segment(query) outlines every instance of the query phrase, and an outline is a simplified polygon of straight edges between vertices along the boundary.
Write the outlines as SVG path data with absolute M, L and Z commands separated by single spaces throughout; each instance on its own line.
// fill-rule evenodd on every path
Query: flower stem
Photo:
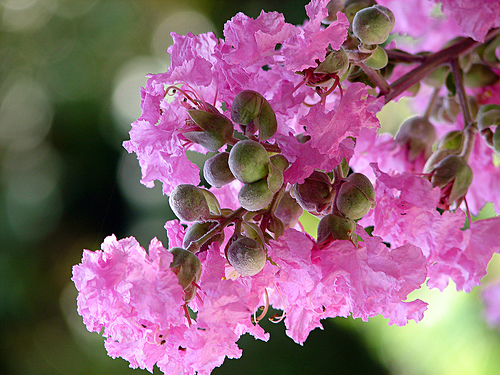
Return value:
M 390 89 L 389 85 L 376 70 L 367 66 L 364 62 L 360 62 L 356 64 L 365 72 L 365 73 L 374 84 L 379 88 L 380 92 L 381 95 L 385 95 L 389 93 Z
M 196 253 L 201 247 L 207 241 L 214 236 L 222 232 L 224 228 L 232 222 L 237 220 L 237 219 L 242 217 L 247 211 L 247 210 L 241 207 L 226 216 L 212 229 L 197 240 L 190 243 L 186 250 Z

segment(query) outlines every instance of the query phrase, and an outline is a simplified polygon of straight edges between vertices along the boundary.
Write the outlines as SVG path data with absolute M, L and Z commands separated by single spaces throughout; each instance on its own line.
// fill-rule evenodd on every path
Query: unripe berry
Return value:
M 447 148 L 443 148 L 437 150 L 433 153 L 431 155 L 427 160 L 425 164 L 423 169 L 423 173 L 431 173 L 432 170 L 445 158 L 451 155 L 455 155 L 455 150 L 454 150 Z
M 384 43 L 387 39 L 395 24 L 395 18 L 391 10 L 381 5 L 374 5 L 374 6 L 360 10 L 355 14 L 352 24 L 353 32 L 356 37 L 361 40 L 364 45 L 376 45 Z
M 291 193 L 298 203 L 303 209 L 312 213 L 319 214 L 324 211 L 330 206 L 332 199 L 332 186 L 330 178 L 326 173 L 319 171 L 315 171 L 301 184 L 295 184 L 292 186 Z
M 189 302 L 196 295 L 196 288 L 193 284 L 199 280 L 202 268 L 201 263 L 197 256 L 190 252 L 180 247 L 175 247 L 169 250 L 174 256 L 173 260 L 170 265 L 170 269 L 171 267 L 177 275 L 178 281 L 186 293 L 185 298 L 186 302 Z
M 274 194 L 275 193 L 281 188 L 284 182 L 284 178 L 282 170 L 274 165 L 273 163 L 270 163 L 270 172 L 267 177 L 267 181 L 269 190 Z
M 352 240 L 352 232 L 354 232 L 356 225 L 353 220 L 348 218 L 344 218 L 334 214 L 330 214 L 323 217 L 320 221 L 318 225 L 317 232 L 317 242 L 322 243 L 328 240 Z
M 283 195 L 276 209 L 275 214 L 284 224 L 286 228 L 293 228 L 298 222 L 303 212 L 303 209 L 291 195 L 287 190 Z
M 330 51 L 326 56 L 324 61 L 320 63 L 314 71 L 315 73 L 326 74 L 335 74 L 339 76 L 344 75 L 349 67 L 349 59 L 345 50 L 342 46 L 339 50 Z
M 227 256 L 228 261 L 239 274 L 243 276 L 254 276 L 262 270 L 266 262 L 266 253 L 262 245 L 256 240 L 246 237 L 242 237 L 235 241 L 228 247 L 226 256 Z
M 188 228 L 184 236 L 182 246 L 186 249 L 195 253 L 203 250 L 207 249 L 209 244 L 215 241 L 222 243 L 224 239 L 224 231 L 212 237 L 198 248 L 190 246 L 191 243 L 198 240 L 211 230 L 218 223 L 214 222 L 209 222 L 201 223 L 195 222 Z
M 397 135 L 394 141 L 403 146 L 408 148 L 408 157 L 410 161 L 416 160 L 419 155 L 423 154 L 425 158 L 429 157 L 432 151 L 432 144 L 435 142 L 437 135 L 435 128 L 427 119 L 421 116 L 415 116 L 406 120 L 401 126 Z
M 259 180 L 252 183 L 244 184 L 240 190 L 238 195 L 238 199 L 241 206 L 245 209 L 249 211 L 258 211 L 267 207 L 271 202 L 274 196 L 273 192 L 269 189 L 268 182 L 266 178 Z
M 243 140 L 237 142 L 230 151 L 228 162 L 230 169 L 235 178 L 244 183 L 251 183 L 265 178 L 269 172 L 270 157 L 264 147 L 258 142 L 251 140 Z
M 496 104 L 487 104 L 480 107 L 477 114 L 476 118 L 479 130 L 483 130 L 483 129 L 491 126 L 500 125 L 500 106 Z
M 237 94 L 233 101 L 231 108 L 231 117 L 233 121 L 241 126 L 245 135 L 252 135 L 259 131 L 259 140 L 264 141 L 272 137 L 277 132 L 277 123 L 276 116 L 272 108 L 266 99 L 260 93 L 250 90 L 244 90 Z
M 227 118 L 221 114 L 217 114 L 201 110 L 192 109 L 187 111 L 193 122 L 200 127 L 200 131 L 193 131 L 182 133 L 189 140 L 202 146 L 208 150 L 215 152 L 232 140 L 234 131 L 232 122 Z
M 210 158 L 205 161 L 203 171 L 204 177 L 208 183 L 212 186 L 219 188 L 231 182 L 235 179 L 234 175 L 232 174 L 228 164 L 229 156 L 229 152 L 222 152 L 217 154 Z
M 341 213 L 348 218 L 355 220 L 359 219 L 368 213 L 369 210 L 375 206 L 375 192 L 373 186 L 367 177 L 360 173 L 354 173 L 349 176 L 345 182 L 343 182 L 338 192 L 336 200 L 336 206 Z
M 344 9 L 343 11 L 349 21 L 349 22 L 352 26 L 352 22 L 355 16 L 360 10 L 377 4 L 375 0 L 345 0 L 344 5 Z
M 281 154 L 277 154 L 272 156 L 271 156 L 270 160 L 274 166 L 275 166 L 281 170 L 282 172 L 286 170 L 288 168 L 289 164 L 288 160 L 282 155 Z
M 204 194 L 198 187 L 188 184 L 180 184 L 172 192 L 169 198 L 169 203 L 172 210 L 177 217 L 182 221 L 190 222 L 197 221 L 202 221 L 210 217 L 210 211 Z
M 461 149 L 464 142 L 464 137 L 465 139 L 463 132 L 462 132 L 458 130 L 454 130 L 447 133 L 441 138 L 438 144 L 438 149 L 442 149 L 445 148 L 453 150 L 460 152 Z
M 468 188 L 472 182 L 473 176 L 472 170 L 462 157 L 455 155 L 450 155 L 445 158 L 435 166 L 432 172 L 431 182 L 434 187 L 437 186 L 442 188 L 451 183 L 453 184 L 451 190 L 448 195 L 448 202 L 453 202 L 462 197 L 467 193 Z
M 500 78 L 491 68 L 485 65 L 481 64 L 473 64 L 469 70 L 465 73 L 464 78 L 464 85 L 468 87 L 474 88 L 478 88 L 492 85 L 497 82 Z

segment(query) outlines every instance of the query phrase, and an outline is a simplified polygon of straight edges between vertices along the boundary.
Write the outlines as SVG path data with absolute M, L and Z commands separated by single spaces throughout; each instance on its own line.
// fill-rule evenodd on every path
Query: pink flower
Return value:
M 224 25 L 224 32 L 225 40 L 222 49 L 225 61 L 232 65 L 238 65 L 243 69 L 253 72 L 266 64 L 274 64 L 273 56 L 277 55 L 276 46 L 291 37 L 297 32 L 296 27 L 290 24 L 286 23 L 282 14 L 275 12 L 266 13 L 262 11 L 258 18 L 254 20 L 240 12 Z
M 461 211 L 440 213 L 435 209 L 439 198 L 439 189 L 432 187 L 429 181 L 407 173 L 391 176 L 382 172 L 374 165 L 374 171 L 377 176 L 377 182 L 375 187 L 377 205 L 371 213 L 360 222 L 364 225 L 374 225 L 373 234 L 380 236 L 394 246 L 400 246 L 409 243 L 420 247 L 431 265 L 428 272 L 428 285 L 443 290 L 448 284 L 450 278 L 454 281 L 458 290 L 470 291 L 474 286 L 479 285 L 481 279 L 486 273 L 486 267 L 494 252 L 498 251 L 500 240 L 497 235 L 500 225 L 500 219 L 479 220 L 473 223 L 470 229 L 462 230 L 465 220 L 465 213 Z M 488 243 L 488 246 L 483 246 L 480 241 Z
M 346 312 L 350 312 L 353 318 L 360 318 L 365 321 L 370 317 L 380 314 L 389 319 L 389 324 L 405 325 L 411 319 L 420 321 L 426 308 L 427 304 L 419 300 L 408 302 L 404 302 L 410 292 L 419 288 L 425 280 L 428 263 L 421 250 L 416 246 L 409 244 L 389 249 L 379 237 L 370 237 L 358 230 L 363 239 L 356 248 L 350 241 L 333 241 L 325 248 L 316 250 L 313 256 L 314 262 L 321 267 L 322 275 L 321 286 L 312 299 L 319 311 L 323 310 L 325 317 L 345 316 Z
M 495 0 L 439 0 L 442 5 L 442 12 L 448 17 L 454 19 L 461 28 L 465 35 L 469 36 L 478 41 L 483 42 L 486 34 L 492 28 L 500 26 L 500 3 Z M 438 0 L 433 0 L 437 2 Z
M 294 164 L 285 173 L 286 180 L 291 183 L 301 182 L 310 175 L 314 169 L 333 170 L 344 157 L 348 160 L 352 157 L 354 149 L 354 143 L 350 137 L 358 137 L 363 128 L 376 128 L 380 126 L 376 114 L 381 108 L 383 104 L 381 98 L 378 99 L 367 94 L 366 86 L 360 83 L 354 83 L 349 86 L 337 105 L 337 109 L 325 112 L 323 106 L 319 104 L 314 106 L 299 120 L 299 124 L 306 128 L 306 134 L 312 137 L 307 143 L 301 144 L 291 136 L 285 137 L 277 137 L 277 142 L 282 150 L 282 154 Z
M 153 187 L 155 179 L 163 182 L 163 193 L 169 195 L 177 185 L 184 183 L 197 185 L 200 181 L 199 168 L 187 159 L 181 133 L 181 128 L 187 118 L 187 114 L 183 108 L 173 103 L 162 103 L 161 116 L 157 124 L 146 120 L 139 119 L 133 123 L 130 133 L 130 141 L 125 141 L 123 145 L 127 151 L 136 153 L 141 167 L 142 175 L 141 183 L 148 187 Z M 156 109 L 160 114 L 160 107 Z
M 72 279 L 79 292 L 78 299 L 78 312 L 84 319 L 85 324 L 90 331 L 100 332 L 104 328 L 103 335 L 107 337 L 106 346 L 111 357 L 119 356 L 129 361 L 132 367 L 146 368 L 152 372 L 153 365 L 163 357 L 169 357 L 172 349 L 180 345 L 174 341 L 176 335 L 169 335 L 172 330 L 186 330 L 186 321 L 182 307 L 184 303 L 181 287 L 178 283 L 176 275 L 168 268 L 173 256 L 161 244 L 158 240 L 153 239 L 149 247 L 149 254 L 131 237 L 117 241 L 114 235 L 106 238 L 102 246 L 103 250 L 93 252 L 85 250 L 81 264 L 74 266 Z
M 295 35 L 283 43 L 282 52 L 286 68 L 293 71 L 302 71 L 310 67 L 316 66 L 317 60 L 324 61 L 329 44 L 334 50 L 338 50 L 346 38 L 349 24 L 346 16 L 342 13 L 337 13 L 337 20 L 333 22 L 325 29 L 321 29 L 321 22 L 328 14 L 326 7 L 329 0 L 313 0 L 306 6 L 306 10 L 309 20 L 303 27 L 297 27 L 297 31 Z
M 274 292 L 271 300 L 274 307 L 282 309 L 286 315 L 285 324 L 287 329 L 286 334 L 296 342 L 303 345 L 310 331 L 321 326 L 320 320 L 322 316 L 313 310 L 310 300 L 310 292 L 318 285 L 321 278 L 321 268 L 312 262 L 312 252 L 316 245 L 313 239 L 308 235 L 289 228 L 278 241 L 271 241 L 268 250 L 268 255 L 279 267 L 274 284 Z

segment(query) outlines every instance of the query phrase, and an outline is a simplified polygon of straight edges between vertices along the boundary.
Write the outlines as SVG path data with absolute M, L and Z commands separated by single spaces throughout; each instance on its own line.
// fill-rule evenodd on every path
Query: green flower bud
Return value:
M 482 130 L 488 127 L 493 126 L 500 125 L 500 105 L 494 104 L 487 104 L 480 107 L 478 111 L 476 119 L 478 126 L 479 130 Z
M 443 86 L 444 84 L 449 71 L 449 67 L 447 65 L 443 65 L 437 68 L 428 75 L 422 79 L 422 82 L 429 86 L 438 88 Z
M 317 242 L 322 243 L 331 240 L 352 240 L 352 234 L 356 228 L 356 224 L 353 220 L 348 218 L 344 218 L 334 214 L 330 214 L 323 217 L 320 221 L 318 225 L 317 232 Z
M 377 4 L 375 0 L 346 0 L 344 3 L 344 11 L 343 11 L 349 21 L 350 24 L 352 24 L 354 18 L 357 12 L 361 11 L 360 10 Z
M 229 154 L 228 164 L 233 175 L 240 181 L 244 183 L 251 183 L 265 178 L 269 172 L 270 157 L 264 147 L 258 142 L 251 140 L 243 140 L 237 142 L 232 148 Z
M 242 127 L 243 133 L 248 136 L 259 132 L 259 141 L 264 141 L 272 137 L 277 132 L 277 123 L 276 116 L 272 108 L 266 99 L 260 93 L 250 90 L 244 90 L 237 94 L 233 101 L 231 109 L 231 119 Z
M 283 195 L 279 203 L 275 212 L 275 216 L 279 218 L 285 225 L 285 228 L 293 228 L 298 222 L 300 218 L 303 213 L 303 209 L 291 195 L 287 190 Z
M 425 158 L 429 157 L 432 151 L 432 145 L 438 136 L 434 127 L 426 118 L 419 116 L 415 116 L 406 120 L 401 126 L 397 135 L 396 134 L 395 142 L 403 146 L 408 148 L 408 157 L 410 161 L 416 160 L 419 155 L 423 154 Z
M 211 243 L 216 241 L 222 243 L 224 239 L 224 231 L 212 237 L 198 248 L 190 247 L 191 242 L 198 240 L 211 230 L 211 229 L 218 224 L 215 222 L 209 222 L 199 223 L 195 222 L 188 228 L 186 232 L 184 237 L 182 247 L 194 253 L 201 251 L 206 250 Z
M 479 64 L 473 64 L 469 70 L 465 73 L 464 78 L 464 85 L 468 87 L 474 88 L 478 88 L 492 85 L 498 81 L 500 77 L 496 75 L 494 71 L 489 67 L 485 65 Z
M 361 40 L 364 45 L 376 45 L 384 43 L 387 39 L 395 24 L 395 18 L 391 10 L 381 5 L 375 5 L 368 8 L 363 9 L 357 12 L 353 19 L 352 26 L 353 32 L 356 37 Z
M 324 19 L 322 21 L 323 24 L 329 24 L 337 20 L 337 15 L 336 17 L 337 12 L 341 12 L 342 11 L 344 7 L 343 0 L 331 0 L 326 6 L 326 7 L 328 11 L 328 16 Z
M 232 122 L 223 115 L 200 110 L 192 109 L 187 111 L 193 122 L 200 127 L 200 131 L 193 131 L 182 133 L 189 140 L 200 145 L 210 151 L 216 151 L 232 140 L 234 131 Z
M 498 153 L 500 153 L 500 126 L 497 126 L 494 133 L 493 138 L 493 144 L 494 150 Z
M 270 191 L 274 194 L 275 193 L 282 187 L 284 180 L 284 178 L 282 170 L 274 165 L 273 163 L 270 163 L 270 172 L 267 177 L 268 187 Z
M 453 202 L 465 195 L 473 179 L 473 172 L 469 165 L 465 162 L 463 158 L 457 155 L 450 155 L 439 162 L 435 167 L 432 172 L 431 182 L 434 188 L 436 186 L 443 188 L 450 183 L 453 183 L 451 190 L 448 195 L 448 202 Z
M 442 149 L 445 148 L 460 152 L 462 148 L 464 141 L 464 137 L 465 139 L 463 132 L 462 132 L 458 130 L 454 130 L 447 133 L 442 137 L 438 144 L 438 149 Z
M 256 240 L 246 237 L 242 237 L 235 241 L 227 248 L 227 252 L 226 254 L 228 261 L 239 274 L 243 276 L 254 276 L 262 270 L 266 262 L 266 253 L 262 245 Z
M 311 136 L 303 133 L 301 133 L 296 135 L 295 136 L 295 137 L 300 144 L 304 144 L 305 143 L 311 139 Z
M 349 59 L 345 50 L 342 46 L 339 50 L 330 51 L 326 56 L 324 61 L 320 63 L 314 71 L 315 73 L 324 74 L 335 74 L 340 77 L 348 70 L 349 66 Z
M 172 192 L 169 198 L 169 203 L 172 210 L 177 217 L 182 221 L 188 222 L 201 221 L 210 217 L 210 210 L 203 192 L 196 186 L 188 184 L 180 184 Z
M 282 155 L 281 154 L 277 154 L 272 156 L 271 156 L 270 160 L 272 164 L 278 168 L 283 172 L 289 167 L 289 163 L 287 159 Z
M 273 192 L 269 189 L 268 182 L 266 178 L 250 183 L 243 185 L 239 192 L 238 197 L 239 202 L 241 206 L 245 209 L 249 211 L 258 211 L 267 207 L 271 202 L 274 196 Z
M 295 184 L 292 186 L 291 193 L 298 203 L 303 209 L 312 213 L 319 214 L 328 209 L 331 205 L 333 197 L 332 189 L 332 184 L 330 178 L 325 172 L 315 171 L 301 184 Z
M 203 171 L 204 177 L 209 184 L 214 187 L 219 188 L 233 181 L 235 178 L 230 169 L 228 164 L 229 156 L 229 152 L 222 152 L 210 158 L 205 161 Z
M 370 57 L 365 61 L 365 65 L 376 70 L 384 68 L 387 64 L 388 62 L 388 58 L 387 54 L 385 50 L 379 46 L 377 46 Z
M 200 277 L 202 268 L 200 260 L 192 253 L 180 247 L 175 247 L 169 250 L 174 256 L 173 260 L 170 265 L 170 269 L 171 267 L 177 275 L 178 281 L 184 290 L 185 294 L 184 298 L 187 303 L 192 300 L 196 294 L 196 287 L 192 283 L 197 283 Z
M 355 220 L 359 219 L 366 215 L 371 208 L 375 207 L 375 192 L 373 186 L 367 177 L 360 173 L 354 173 L 349 176 L 345 182 L 343 182 L 338 192 L 336 200 L 336 206 L 342 214 L 348 218 Z
M 433 153 L 431 155 L 427 160 L 425 164 L 423 169 L 423 173 L 431 173 L 432 170 L 445 158 L 451 155 L 456 155 L 455 150 L 454 150 L 447 148 L 443 148 L 437 150 Z

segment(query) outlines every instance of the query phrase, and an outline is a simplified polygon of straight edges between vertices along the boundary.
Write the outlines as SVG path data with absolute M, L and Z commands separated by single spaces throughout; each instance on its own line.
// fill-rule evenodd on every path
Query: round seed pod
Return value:
M 270 204 L 272 200 L 274 195 L 268 186 L 268 182 L 265 178 L 255 182 L 243 185 L 239 192 L 238 197 L 239 202 L 241 206 L 245 209 L 249 211 L 258 211 L 265 208 Z
M 472 182 L 473 176 L 472 170 L 462 157 L 455 155 L 449 155 L 438 163 L 434 168 L 432 172 L 431 182 L 433 187 L 437 186 L 441 188 L 445 187 L 448 183 L 453 182 L 453 185 L 449 194 L 448 202 L 452 202 L 464 196 L 467 192 L 468 188 Z
M 303 212 L 303 209 L 291 195 L 287 190 L 283 195 L 276 209 L 275 214 L 284 224 L 286 228 L 291 228 L 295 226 L 298 222 Z
M 251 140 L 243 140 L 237 142 L 232 148 L 229 154 L 228 162 L 229 168 L 235 178 L 244 183 L 251 183 L 265 178 L 269 172 L 270 157 L 264 147 L 258 142 Z
M 324 242 L 330 239 L 333 240 L 352 240 L 352 233 L 356 228 L 356 224 L 353 220 L 348 218 L 344 218 L 334 214 L 330 214 L 323 217 L 320 221 L 318 225 L 317 232 L 317 242 L 320 243 Z
M 205 161 L 203 170 L 204 176 L 207 182 L 212 186 L 219 188 L 233 181 L 235 178 L 230 169 L 228 164 L 229 156 L 229 152 L 221 152 L 208 159 Z
M 373 186 L 368 178 L 362 174 L 358 173 L 354 173 L 348 177 L 346 181 L 342 184 L 338 192 L 336 200 L 336 205 L 340 212 L 348 218 L 355 220 L 359 219 L 366 215 L 370 209 L 374 207 L 375 192 Z
M 172 210 L 177 217 L 182 221 L 188 222 L 201 221 L 210 217 L 210 212 L 208 204 L 204 194 L 198 187 L 188 184 L 180 184 L 172 192 L 169 198 L 169 203 Z
M 201 270 L 202 268 L 201 263 L 197 256 L 190 252 L 182 248 L 178 247 L 175 247 L 169 250 L 174 256 L 173 260 L 170 265 L 170 267 L 176 270 L 177 275 L 179 282 L 183 289 L 187 289 L 192 283 L 198 281 L 201 274 Z
M 301 207 L 306 211 L 320 213 L 330 206 L 332 199 L 332 185 L 330 179 L 326 173 L 318 171 L 314 171 L 302 184 L 295 184 L 292 186 L 291 193 Z
M 224 231 L 212 237 L 199 248 L 195 248 L 191 249 L 190 246 L 191 242 L 196 241 L 202 237 L 212 229 L 218 223 L 212 222 L 207 222 L 201 223 L 195 222 L 188 228 L 185 234 L 182 245 L 184 249 L 189 249 L 189 251 L 193 251 L 195 253 L 207 249 L 209 244 L 215 241 L 222 243 L 224 239 Z
M 228 261 L 239 274 L 243 276 L 254 276 L 262 270 L 266 262 L 266 253 L 262 245 L 256 240 L 246 237 L 241 237 L 229 246 L 226 254 Z
M 395 24 L 395 17 L 391 10 L 381 5 L 375 5 L 370 7 L 362 9 L 355 14 L 352 24 L 353 33 L 357 38 L 361 40 L 364 45 L 376 45 L 384 43 L 387 39 Z
M 251 90 L 244 90 L 237 94 L 233 101 L 231 108 L 231 117 L 233 121 L 241 126 L 244 133 L 246 136 L 259 132 L 259 140 L 264 141 L 272 137 L 277 132 L 277 120 L 274 111 L 268 101 L 258 92 Z
M 414 116 L 403 122 L 395 139 L 396 142 L 403 146 L 408 147 L 408 157 L 410 161 L 416 160 L 419 155 L 423 154 L 425 158 L 429 157 L 432 151 L 432 146 L 438 136 L 433 125 L 425 118 L 421 116 Z

